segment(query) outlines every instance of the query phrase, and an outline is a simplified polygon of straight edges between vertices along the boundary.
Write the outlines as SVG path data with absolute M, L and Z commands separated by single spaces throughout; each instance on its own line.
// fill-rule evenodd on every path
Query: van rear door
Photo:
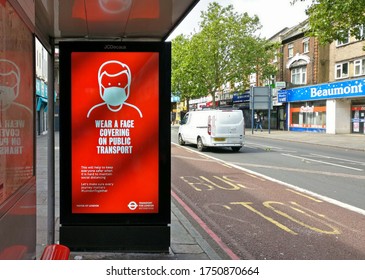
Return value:
M 244 121 L 242 111 L 238 110 L 233 111 L 221 111 L 214 115 L 212 119 L 212 136 L 216 138 L 219 137 L 226 138 L 235 137 L 239 137 L 243 135 Z

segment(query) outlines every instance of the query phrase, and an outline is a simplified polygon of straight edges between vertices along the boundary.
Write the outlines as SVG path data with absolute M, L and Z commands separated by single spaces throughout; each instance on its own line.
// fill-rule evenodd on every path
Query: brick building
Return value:
M 286 88 L 278 92 L 278 104 L 284 108 L 286 115 L 285 121 L 287 130 L 313 132 L 334 133 L 365 133 L 365 52 L 363 51 L 364 41 L 360 41 L 350 37 L 344 41 L 320 46 L 316 38 L 306 36 L 306 31 L 310 29 L 307 20 L 281 34 L 281 57 L 278 61 L 278 70 L 277 81 L 286 81 Z

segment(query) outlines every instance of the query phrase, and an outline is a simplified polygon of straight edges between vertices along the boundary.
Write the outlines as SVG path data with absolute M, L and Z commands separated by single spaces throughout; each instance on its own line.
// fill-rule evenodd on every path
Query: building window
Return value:
M 364 31 L 364 25 L 361 25 L 359 29 L 359 34 L 360 40 L 363 40 L 365 36 Z
M 293 68 L 291 71 L 291 83 L 295 85 L 301 85 L 306 84 L 306 67 L 300 67 L 296 68 Z
M 347 62 L 342 63 L 336 64 L 335 68 L 336 72 L 335 73 L 335 77 L 336 79 L 347 78 L 349 75 L 349 63 Z
M 360 41 L 365 39 L 365 35 L 364 24 L 360 24 L 362 25 L 359 25 L 355 27 L 354 28 L 354 32 L 353 36 L 355 37 L 356 41 Z
M 354 75 L 357 76 L 361 75 L 365 75 L 365 59 L 358 59 L 360 60 L 355 60 L 354 63 Z
M 337 47 L 345 45 L 349 43 L 350 41 L 350 37 L 349 33 L 348 33 L 345 39 L 342 41 L 337 40 L 336 43 L 336 45 Z
M 309 38 L 305 38 L 303 41 L 303 53 L 308 53 L 309 51 Z
M 272 62 L 275 63 L 279 62 L 278 61 L 278 56 L 276 53 Z
M 290 58 L 294 56 L 294 51 L 293 44 L 288 44 L 288 57 Z

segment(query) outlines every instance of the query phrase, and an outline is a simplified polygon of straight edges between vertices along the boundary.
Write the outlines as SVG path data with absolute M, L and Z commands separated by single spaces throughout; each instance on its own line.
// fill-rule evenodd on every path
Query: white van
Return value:
M 236 152 L 240 150 L 244 144 L 245 127 L 243 114 L 241 110 L 203 110 L 201 111 L 191 111 L 187 113 L 181 121 L 178 133 L 178 141 L 180 145 L 184 145 L 186 143 L 196 144 L 199 151 L 203 151 L 205 147 L 229 147 Z

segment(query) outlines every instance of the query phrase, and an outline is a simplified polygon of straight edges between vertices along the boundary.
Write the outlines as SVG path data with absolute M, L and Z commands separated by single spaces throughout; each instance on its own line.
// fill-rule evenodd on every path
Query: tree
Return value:
M 255 72 L 255 65 L 253 62 L 255 55 L 255 49 L 257 46 L 254 34 L 261 26 L 257 16 L 249 17 L 247 13 L 241 14 L 235 13 L 232 5 L 225 7 L 221 7 L 218 3 L 214 2 L 208 6 L 207 12 L 202 12 L 201 16 L 202 20 L 200 24 L 201 31 L 197 37 L 199 53 L 199 57 L 204 64 L 200 63 L 203 71 L 199 71 L 200 79 L 204 84 L 203 88 L 212 96 L 213 108 L 215 105 L 215 93 L 219 91 L 222 86 L 226 84 L 230 84 L 230 87 L 243 89 L 248 87 L 249 83 L 248 78 L 251 73 Z
M 204 83 L 200 80 L 201 76 L 196 74 L 203 70 L 200 63 L 201 59 L 197 50 L 197 36 L 196 34 L 190 37 L 182 35 L 177 36 L 172 42 L 172 61 L 171 65 L 172 69 L 171 85 L 172 93 L 180 97 L 181 100 L 186 100 L 189 102 L 190 99 L 206 96 L 207 91 L 204 87 Z
M 171 85 L 172 93 L 177 96 L 178 96 L 183 100 L 189 100 L 194 94 L 192 86 L 192 72 L 189 68 L 191 59 L 190 58 L 190 38 L 186 37 L 182 35 L 178 35 L 172 42 L 172 59 L 171 66 L 172 70 Z
M 172 57 L 172 77 L 173 89 L 177 91 L 178 89 L 185 98 L 195 98 L 203 96 L 212 95 L 213 107 L 215 107 L 215 95 L 224 85 L 229 84 L 231 88 L 241 90 L 247 89 L 249 85 L 248 77 L 259 69 L 261 73 L 268 76 L 276 73 L 274 68 L 269 66 L 269 62 L 274 58 L 274 49 L 267 40 L 261 39 L 254 35 L 261 27 L 259 20 L 257 16 L 251 17 L 246 13 L 242 14 L 235 13 L 232 5 L 225 7 L 221 7 L 217 2 L 209 3 L 208 10 L 201 13 L 200 31 L 189 38 L 184 36 L 175 38 L 172 43 L 173 47 Z
M 304 1 L 311 2 L 306 11 L 309 18 L 310 30 L 308 35 L 318 38 L 319 42 L 323 44 L 330 43 L 335 40 L 344 41 L 349 34 L 360 40 L 364 39 L 364 33 L 362 28 L 365 24 L 365 0 L 294 0 L 290 3 L 294 4 L 299 1 L 303 2 Z

